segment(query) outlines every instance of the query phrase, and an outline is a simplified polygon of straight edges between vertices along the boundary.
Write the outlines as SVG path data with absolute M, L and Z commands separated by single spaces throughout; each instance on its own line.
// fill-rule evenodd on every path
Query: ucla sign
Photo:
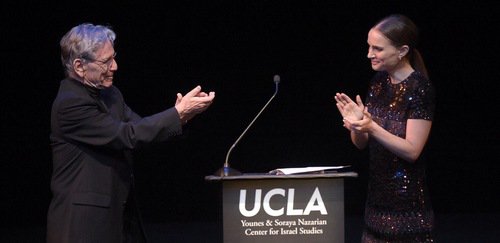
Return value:
M 342 178 L 334 178 L 296 179 L 267 179 L 245 180 L 224 181 L 223 188 L 223 217 L 224 243 L 247 243 L 254 242 L 265 243 L 269 242 L 278 243 L 302 243 L 306 241 L 318 243 L 329 242 L 344 242 L 344 195 Z
M 262 193 L 262 189 L 256 189 L 255 191 L 253 208 L 247 211 L 246 200 L 247 189 L 240 189 L 239 204 L 239 212 L 246 217 L 252 217 L 258 214 L 262 207 L 267 215 L 276 217 L 285 215 L 289 216 L 306 215 L 310 215 L 312 211 L 316 211 L 323 215 L 327 215 L 327 210 L 318 187 L 316 187 L 310 197 L 306 206 L 304 209 L 294 208 L 295 190 L 293 187 L 286 190 L 282 188 L 274 188 L 268 191 L 264 196 L 261 203 Z M 271 200 L 282 200 L 287 202 L 275 208 L 271 208 Z

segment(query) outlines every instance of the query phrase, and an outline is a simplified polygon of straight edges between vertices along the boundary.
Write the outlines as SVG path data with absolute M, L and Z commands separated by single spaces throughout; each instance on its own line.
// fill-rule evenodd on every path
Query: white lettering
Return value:
M 246 190 L 242 189 L 240 191 L 239 210 L 242 215 L 248 217 L 252 217 L 256 215 L 259 212 L 260 208 L 261 196 L 262 190 L 260 189 L 256 189 L 255 194 L 254 208 L 250 211 L 246 210 Z
M 274 225 L 277 226 L 287 226 L 289 227 L 294 226 L 296 225 L 296 221 L 281 221 L 278 219 L 277 218 L 274 222 Z
M 303 215 L 309 215 L 311 211 L 320 211 L 322 215 L 326 215 L 327 213 L 327 211 L 323 201 L 320 193 L 318 187 L 316 187 L 315 192 L 314 190 L 313 194 L 310 199 L 309 202 L 306 207 Z M 313 203 L 317 202 L 318 204 L 316 205 Z
M 246 229 L 245 231 L 245 235 L 249 236 L 262 235 L 267 235 L 267 230 L 258 230 Z
M 301 209 L 294 209 L 294 189 L 292 188 L 291 187 L 288 191 L 287 209 L 287 215 L 301 215 L 303 214 L 303 210 Z
M 285 190 L 280 188 L 276 188 L 271 190 L 265 195 L 263 203 L 263 207 L 266 213 L 271 216 L 280 216 L 284 214 L 284 209 L 283 207 L 279 209 L 275 210 L 271 208 L 270 203 L 271 198 L 275 195 L 280 195 L 284 197 L 285 197 Z
M 303 218 L 297 220 L 299 225 L 312 225 L 310 226 L 317 225 L 327 225 L 327 220 L 322 220 L 318 219 L 314 220 L 307 220 Z
M 314 234 L 323 234 L 323 229 L 318 229 L 317 227 L 313 227 L 308 229 L 309 228 L 302 228 L 302 226 L 299 230 L 300 235 L 301 234 L 305 234 L 309 235 Z
M 297 234 L 298 230 L 297 228 L 291 229 L 284 229 L 282 228 L 280 229 L 281 235 L 295 235 Z
M 243 227 L 262 227 L 264 226 L 264 222 L 258 221 L 248 221 L 248 222 L 245 220 L 241 220 L 242 226 Z
M 295 188 L 288 188 L 288 196 L 286 193 L 285 189 L 279 188 L 272 189 L 266 193 L 263 199 L 262 204 L 263 209 L 268 215 L 277 217 L 278 216 L 282 216 L 285 212 L 285 206 L 278 208 L 271 208 L 271 199 L 277 195 L 287 198 L 286 203 L 286 215 L 309 215 L 312 211 L 319 211 L 323 216 L 328 214 L 319 189 L 316 187 L 307 204 L 305 209 L 294 208 L 295 196 Z M 246 196 L 247 190 L 244 189 L 240 190 L 239 209 L 241 215 L 248 217 L 252 217 L 258 214 L 261 207 L 262 189 L 256 189 L 255 194 L 253 207 L 251 210 L 247 210 L 246 205 Z M 285 203 L 278 202 L 273 205 L 281 205 Z M 310 224 L 304 223 L 304 225 L 322 225 L 320 224 Z

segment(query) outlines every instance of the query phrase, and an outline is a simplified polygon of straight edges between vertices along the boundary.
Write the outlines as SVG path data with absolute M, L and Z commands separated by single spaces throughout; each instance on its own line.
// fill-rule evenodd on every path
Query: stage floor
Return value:
M 482 214 L 436 214 L 436 243 L 493 243 L 500 242 L 500 234 L 497 232 L 500 227 L 500 213 L 489 214 L 486 213 Z M 150 243 L 180 242 L 189 243 L 222 243 L 222 231 L 220 222 L 172 222 L 161 224 L 146 224 L 146 229 Z M 44 227 L 10 227 L 2 226 L 0 236 L 0 242 L 5 243 L 32 243 L 45 242 L 45 231 Z M 346 216 L 345 229 L 346 227 L 346 243 L 359 243 L 362 228 L 362 216 Z

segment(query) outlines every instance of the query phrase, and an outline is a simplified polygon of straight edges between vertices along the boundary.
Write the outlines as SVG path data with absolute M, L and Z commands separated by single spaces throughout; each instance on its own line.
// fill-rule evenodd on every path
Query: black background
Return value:
M 233 151 L 230 158 L 231 166 L 244 172 L 265 172 L 278 167 L 340 165 L 351 164 L 360 177 L 346 182 L 346 213 L 361 215 L 366 191 L 367 169 L 367 152 L 354 149 L 333 102 L 335 92 L 364 95 L 373 72 L 367 58 L 366 33 L 375 22 L 390 13 L 401 13 L 411 17 L 421 30 L 420 49 L 437 90 L 437 112 L 427 148 L 429 152 L 428 177 L 434 208 L 437 213 L 486 213 L 499 211 L 498 184 L 499 163 L 498 90 L 499 39 L 495 37 L 499 29 L 499 12 L 493 1 L 435 3 L 431 1 L 369 1 L 365 2 L 309 1 L 298 3 L 291 1 L 188 1 L 153 3 L 132 1 L 110 2 L 75 1 L 68 3 L 35 4 L 16 1 L 2 3 L 1 113 L 2 141 L 0 169 L 1 192 L 0 211 L 2 224 L 44 226 L 50 196 L 51 153 L 49 143 L 50 123 L 50 107 L 63 74 L 59 58 L 59 39 L 72 27 L 83 22 L 111 25 L 117 34 L 116 46 L 118 67 L 114 83 L 122 91 L 129 106 L 144 117 L 173 106 L 176 92 L 186 93 L 199 83 L 205 91 L 216 91 L 216 100 L 210 108 L 187 125 L 183 136 L 136 151 L 136 175 L 140 205 L 145 222 L 199 221 L 220 221 L 220 184 L 203 180 L 222 166 L 228 149 L 274 92 L 273 74 L 281 75 L 280 89 L 277 96 Z

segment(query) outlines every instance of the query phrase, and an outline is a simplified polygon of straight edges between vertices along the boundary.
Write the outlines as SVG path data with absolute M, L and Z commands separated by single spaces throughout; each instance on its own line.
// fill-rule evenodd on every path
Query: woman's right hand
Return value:
M 357 121 L 363 119 L 364 111 L 365 107 L 361 100 L 360 96 L 358 94 L 356 97 L 356 102 L 353 101 L 350 97 L 343 93 L 336 93 L 335 97 L 336 103 L 336 105 L 343 118 L 343 119 L 347 119 L 349 121 Z

